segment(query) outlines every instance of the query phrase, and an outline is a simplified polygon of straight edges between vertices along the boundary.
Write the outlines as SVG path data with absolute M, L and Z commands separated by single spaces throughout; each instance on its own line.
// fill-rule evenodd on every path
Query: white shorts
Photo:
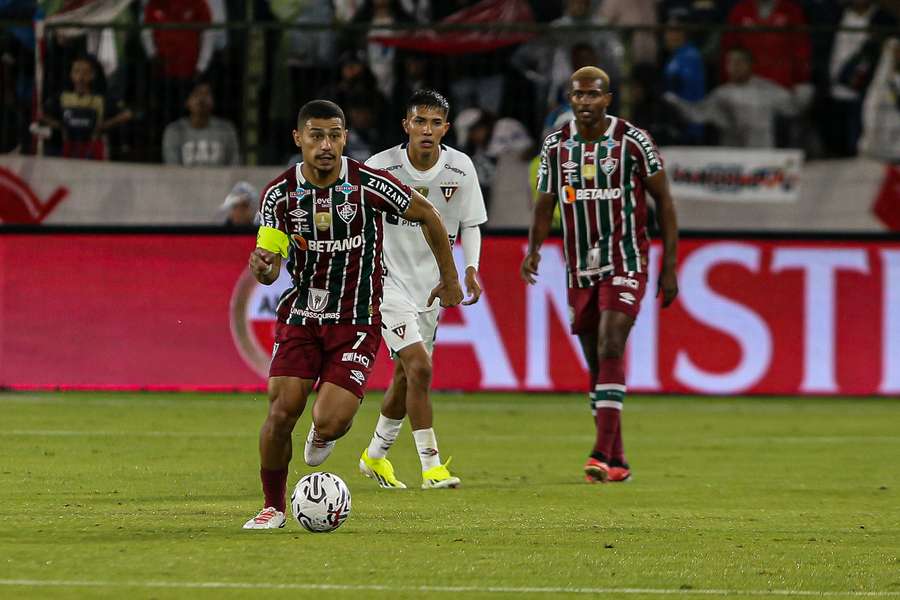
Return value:
M 441 312 L 439 308 L 420 312 L 414 303 L 407 297 L 389 286 L 385 286 L 383 299 L 380 310 L 382 318 L 382 331 L 385 342 L 393 355 L 403 349 L 415 343 L 423 342 L 429 354 L 433 351 L 439 317 Z

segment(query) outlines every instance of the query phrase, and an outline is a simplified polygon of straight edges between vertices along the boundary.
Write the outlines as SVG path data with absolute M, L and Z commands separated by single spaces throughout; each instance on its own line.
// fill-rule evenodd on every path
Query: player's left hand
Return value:
M 674 268 L 664 268 L 659 276 L 657 292 L 657 298 L 662 292 L 663 300 L 662 304 L 663 308 L 669 307 L 678 295 L 678 287 L 676 274 Z
M 482 293 L 482 289 L 477 279 L 477 272 L 474 267 L 469 267 L 466 269 L 465 282 L 467 295 L 469 299 L 462 302 L 462 305 L 467 306 L 477 303 Z
M 440 307 L 450 307 L 459 304 L 463 298 L 463 293 L 458 280 L 454 279 L 449 282 L 440 282 L 432 291 L 425 306 L 430 306 L 435 299 L 440 299 Z

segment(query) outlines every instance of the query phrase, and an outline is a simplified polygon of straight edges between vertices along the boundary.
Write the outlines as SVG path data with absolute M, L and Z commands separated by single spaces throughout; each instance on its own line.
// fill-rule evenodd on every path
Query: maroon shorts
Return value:
M 645 293 L 647 278 L 644 273 L 630 273 L 632 274 L 608 276 L 589 288 L 568 288 L 568 299 L 570 310 L 571 330 L 574 335 L 597 331 L 601 311 L 611 310 L 624 313 L 634 319 L 639 313 L 641 301 Z
M 288 376 L 319 381 L 319 385 L 330 382 L 351 392 L 359 398 L 363 397 L 381 340 L 381 325 L 329 324 L 314 324 L 298 326 L 288 325 L 279 321 L 276 326 L 274 347 L 268 377 Z

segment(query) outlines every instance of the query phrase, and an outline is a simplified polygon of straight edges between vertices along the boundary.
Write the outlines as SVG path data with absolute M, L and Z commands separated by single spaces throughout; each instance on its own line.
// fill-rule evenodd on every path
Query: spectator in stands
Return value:
M 84 55 L 71 61 L 70 76 L 71 87 L 51 97 L 45 105 L 41 121 L 62 135 L 62 156 L 68 158 L 76 158 L 98 160 L 105 160 L 109 157 L 103 133 L 128 121 L 133 117 L 131 111 L 112 101 L 103 94 L 94 91 L 93 83 L 96 75 L 94 62 Z
M 719 48 L 721 36 L 718 28 L 727 19 L 733 0 L 724 1 L 720 0 L 666 0 L 661 3 L 662 21 L 668 23 L 673 16 L 683 23 L 705 28 L 700 30 L 694 30 L 688 33 L 688 38 L 700 51 L 705 63 L 709 65 L 715 65 L 713 69 L 706 72 L 713 80 L 718 72 L 719 58 Z
M 859 154 L 896 163 L 900 161 L 900 38 L 894 37 L 885 43 L 881 58 L 865 98 L 863 109 L 863 134 L 859 143 Z
M 212 116 L 214 100 L 210 84 L 204 81 L 198 81 L 192 89 L 186 103 L 189 116 L 177 120 L 166 127 L 163 137 L 163 146 L 164 162 L 171 165 L 194 166 L 223 166 L 239 164 L 239 148 L 236 130 L 231 122 Z
M 773 82 L 753 74 L 753 56 L 747 49 L 733 47 L 726 56 L 726 64 L 729 81 L 716 88 L 700 102 L 689 102 L 670 92 L 664 94 L 664 99 L 675 107 L 687 121 L 696 123 L 709 122 L 718 127 L 721 145 L 737 147 L 770 148 L 775 146 L 774 123 L 775 115 L 792 116 L 798 114 L 809 102 L 811 95 L 801 86 L 792 93 Z
M 348 156 L 363 162 L 386 146 L 379 128 L 378 115 L 369 95 L 362 94 L 349 98 L 345 106 L 347 111 L 348 125 L 347 143 L 343 152 Z
M 706 93 L 705 66 L 700 52 L 689 39 L 686 30 L 681 26 L 686 22 L 687 12 L 669 12 L 667 20 L 668 26 L 664 32 L 663 39 L 669 58 L 664 67 L 664 91 L 690 102 L 700 101 Z M 670 124 L 665 143 L 678 144 L 698 144 L 703 142 L 704 131 L 702 124 L 689 124 L 685 126 L 674 120 Z
M 536 109 L 539 115 L 544 115 L 548 111 L 565 112 L 568 105 L 568 93 L 571 74 L 578 68 L 587 64 L 601 65 L 614 81 L 620 80 L 624 50 L 618 35 L 613 32 L 587 29 L 602 23 L 591 15 L 591 0 L 566 0 L 564 15 L 549 24 L 550 29 L 547 34 L 518 48 L 511 58 L 511 63 L 536 89 Z M 583 26 L 585 29 L 573 30 L 572 26 Z M 584 62 L 584 57 L 589 54 L 591 62 Z M 566 28 L 562 31 L 553 31 L 554 28 Z M 613 105 L 612 113 L 617 109 Z
M 231 191 L 227 196 L 220 208 L 225 214 L 224 225 L 229 228 L 242 228 L 254 226 L 258 221 L 258 212 L 256 208 L 258 204 L 259 196 L 258 190 L 251 184 L 245 181 L 239 181 L 233 187 Z
M 151 112 L 157 113 L 158 123 L 166 123 L 176 118 L 194 80 L 205 71 L 211 59 L 215 44 L 214 30 L 174 29 L 143 29 L 142 40 L 146 54 L 153 62 L 151 73 L 154 85 L 151 101 L 159 106 L 151 107 Z M 207 0 L 144 0 L 143 21 L 146 25 L 165 24 L 208 24 L 212 22 L 212 12 Z
M 883 43 L 883 34 L 878 32 L 854 31 L 842 28 L 868 29 L 896 27 L 896 20 L 871 0 L 853 0 L 845 9 L 838 25 L 842 30 L 836 33 L 830 54 L 829 77 L 828 125 L 822 131 L 829 155 L 841 157 L 855 155 L 862 126 L 862 102 L 879 60 Z
M 368 66 L 365 51 L 345 51 L 339 58 L 339 80 L 325 86 L 319 90 L 317 97 L 331 100 L 344 108 L 350 98 L 365 95 L 369 95 L 369 100 L 374 106 L 376 113 L 380 114 L 386 101 L 379 91 L 376 79 Z
M 601 23 L 625 27 L 644 26 L 656 26 L 658 22 L 656 0 L 603 0 L 599 7 L 597 14 Z M 630 61 L 633 65 L 649 64 L 657 65 L 657 48 L 656 33 L 652 31 L 636 31 L 631 35 L 628 45 Z
M 749 51 L 753 61 L 754 74 L 778 84 L 789 90 L 800 84 L 810 82 L 810 58 L 811 54 L 809 34 L 801 31 L 731 31 L 724 34 L 721 41 L 722 73 L 727 78 L 726 67 L 727 57 L 731 49 L 741 47 Z M 727 25 L 739 27 L 801 27 L 807 24 L 803 9 L 793 0 L 742 0 L 734 6 L 728 17 Z
M 413 17 L 405 11 L 399 0 L 367 0 L 353 18 L 353 23 L 365 23 L 370 25 L 365 43 L 368 65 L 377 80 L 379 90 L 383 96 L 390 97 L 396 81 L 395 69 L 396 65 L 397 51 L 394 47 L 385 45 L 371 38 L 392 34 L 391 25 L 414 22 Z

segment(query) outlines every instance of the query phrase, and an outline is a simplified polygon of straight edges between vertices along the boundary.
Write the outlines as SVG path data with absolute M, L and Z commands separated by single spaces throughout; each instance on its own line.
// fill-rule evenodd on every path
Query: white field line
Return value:
M 14 430 L 4 431 L 0 430 L 0 436 L 68 437 L 76 437 L 80 436 L 89 437 L 155 437 L 224 438 L 258 436 L 258 432 L 251 431 L 241 432 L 204 432 L 182 431 L 130 431 L 118 430 L 114 431 L 68 430 Z
M 209 589 L 264 590 L 282 590 L 382 592 L 439 593 L 457 594 L 473 593 L 528 594 L 588 594 L 659 595 L 754 596 L 817 597 L 900 597 L 900 591 L 836 591 L 772 589 L 768 590 L 714 589 L 620 588 L 548 587 L 480 586 L 407 586 L 360 584 L 338 584 L 235 582 L 115 581 L 0 579 L 0 586 L 14 587 L 103 588 Z

